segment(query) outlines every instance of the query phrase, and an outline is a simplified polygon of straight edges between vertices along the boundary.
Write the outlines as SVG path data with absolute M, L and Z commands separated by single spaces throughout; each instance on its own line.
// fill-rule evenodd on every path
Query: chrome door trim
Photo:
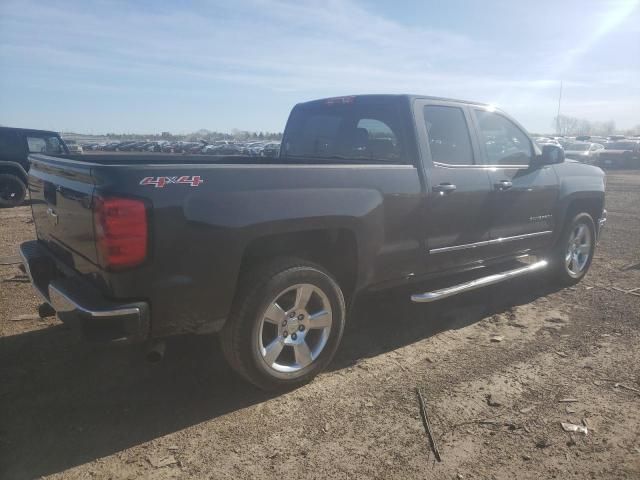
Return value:
M 438 167 L 454 169 L 470 169 L 491 170 L 491 171 L 499 169 L 529 169 L 531 165 L 525 164 L 502 165 L 490 164 L 449 164 L 441 162 L 435 162 L 434 160 L 433 165 Z
M 549 230 L 543 231 L 507 237 L 503 237 L 469 244 L 464 244 L 438 248 L 430 249 L 428 253 L 433 254 L 449 252 L 467 249 L 471 249 L 485 246 L 498 244 L 541 236 L 552 234 L 553 232 Z

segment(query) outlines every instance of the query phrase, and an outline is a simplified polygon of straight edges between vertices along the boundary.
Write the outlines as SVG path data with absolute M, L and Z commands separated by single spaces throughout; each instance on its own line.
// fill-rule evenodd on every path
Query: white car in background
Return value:
M 534 140 L 539 146 L 548 145 L 554 145 L 559 147 L 563 147 L 562 146 L 556 139 L 547 137 L 535 137 Z
M 65 143 L 70 154 L 79 154 L 83 153 L 83 149 L 79 144 L 73 143 L 66 143 L 65 141 Z
M 604 150 L 604 146 L 600 144 L 587 142 L 576 142 L 565 145 L 565 157 L 577 160 L 584 163 L 593 163 L 601 150 Z

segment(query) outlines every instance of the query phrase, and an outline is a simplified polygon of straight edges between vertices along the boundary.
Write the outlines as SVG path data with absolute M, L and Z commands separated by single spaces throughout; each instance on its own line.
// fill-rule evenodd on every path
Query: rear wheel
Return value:
M 26 186 L 20 178 L 11 174 L 0 174 L 0 207 L 12 207 L 20 205 L 24 201 L 26 194 Z
M 578 213 L 565 228 L 557 244 L 553 255 L 554 269 L 555 276 L 562 284 L 571 285 L 579 282 L 586 274 L 590 267 L 595 249 L 596 239 L 596 233 L 594 221 L 590 215 L 586 213 Z
M 261 389 L 270 390 L 293 388 L 309 381 L 326 367 L 334 356 L 342 336 L 345 320 L 345 303 L 340 287 L 330 274 L 320 267 L 301 260 L 282 259 L 267 267 L 245 274 L 237 303 L 221 334 L 222 349 L 228 362 L 236 371 Z

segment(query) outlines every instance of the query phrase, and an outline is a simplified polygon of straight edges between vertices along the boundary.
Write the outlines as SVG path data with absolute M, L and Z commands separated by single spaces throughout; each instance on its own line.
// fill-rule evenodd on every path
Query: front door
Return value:
M 559 183 L 554 168 L 549 165 L 535 165 L 533 161 L 536 153 L 532 142 L 526 133 L 514 122 L 501 113 L 484 108 L 471 108 L 485 164 L 488 168 L 492 189 L 490 209 L 492 213 L 491 226 L 492 252 L 495 256 L 516 255 L 548 246 L 555 226 L 554 209 L 559 193 Z
M 490 237 L 490 201 L 491 191 L 488 173 L 479 163 L 477 144 L 470 133 L 468 113 L 460 106 L 445 102 L 417 101 L 415 106 L 419 140 L 425 161 L 427 193 L 425 199 L 424 224 L 427 247 L 426 272 L 463 268 L 481 261 L 487 252 L 482 246 Z

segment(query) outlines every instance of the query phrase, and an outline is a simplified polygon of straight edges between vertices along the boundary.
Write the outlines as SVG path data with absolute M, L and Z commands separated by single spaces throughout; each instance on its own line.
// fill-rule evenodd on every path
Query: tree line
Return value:
M 221 140 L 257 141 L 268 140 L 278 141 L 282 139 L 282 132 L 248 131 L 235 129 L 230 133 L 219 132 L 202 129 L 188 134 L 173 134 L 169 132 L 163 132 L 159 134 L 110 133 L 105 134 L 111 140 L 143 140 L 154 141 L 158 140 L 181 141 L 194 141 L 203 140 L 210 142 Z
M 640 124 L 630 129 L 620 132 L 616 129 L 616 125 L 613 120 L 607 121 L 593 121 L 565 115 L 560 115 L 554 118 L 552 125 L 558 135 L 565 136 L 587 135 L 602 136 L 607 136 L 616 133 L 623 133 L 627 135 L 640 135 Z

